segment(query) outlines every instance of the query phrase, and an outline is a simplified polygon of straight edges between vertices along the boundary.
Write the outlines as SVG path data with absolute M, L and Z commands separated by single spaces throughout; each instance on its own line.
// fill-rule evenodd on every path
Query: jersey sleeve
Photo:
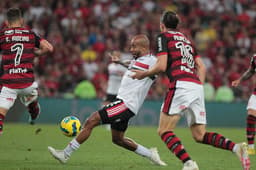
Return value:
M 256 54 L 254 54 L 251 58 L 251 64 L 250 62 L 251 67 L 255 70 L 256 66 Z
M 40 41 L 43 40 L 38 34 L 34 33 L 35 39 L 35 47 L 38 48 L 40 47 Z
M 161 55 L 167 55 L 168 51 L 167 43 L 167 39 L 165 35 L 163 34 L 159 34 L 157 37 L 156 51 L 156 55 L 157 57 Z

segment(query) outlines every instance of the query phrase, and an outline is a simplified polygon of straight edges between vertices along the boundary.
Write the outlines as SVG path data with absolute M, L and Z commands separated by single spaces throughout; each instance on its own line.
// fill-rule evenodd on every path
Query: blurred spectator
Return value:
M 223 82 L 226 82 L 223 85 L 217 88 L 215 96 L 215 101 L 220 102 L 230 102 L 234 101 L 234 94 L 232 90 L 227 84 L 227 80 L 223 80 Z
M 204 92 L 205 100 L 208 101 L 214 101 L 215 99 L 215 90 L 212 84 L 208 82 L 207 81 L 204 85 Z
M 52 97 L 60 97 L 68 93 L 72 92 L 82 77 L 85 77 L 94 84 L 98 97 L 104 96 L 105 90 L 107 73 L 106 69 L 109 62 L 105 56 L 108 51 L 116 50 L 127 51 L 129 38 L 134 35 L 140 33 L 146 34 L 152 42 L 159 31 L 158 24 L 161 11 L 170 9 L 176 11 L 179 15 L 182 21 L 180 29 L 197 44 L 199 54 L 202 56 L 207 68 L 207 76 L 209 79 L 207 86 L 213 86 L 215 90 L 223 85 L 223 78 L 226 77 L 229 83 L 248 67 L 245 64 L 251 55 L 256 52 L 256 5 L 254 1 L 250 0 L 179 0 L 181 1 L 173 0 L 166 1 L 160 0 L 127 0 L 123 1 L 113 0 L 48 0 L 43 1 L 35 0 L 22 0 L 18 1 L 0 0 L 0 26 L 4 28 L 4 12 L 10 7 L 18 7 L 22 9 L 25 19 L 29 22 L 25 24 L 30 27 L 37 33 L 48 39 L 55 46 L 55 53 L 50 57 L 40 57 L 35 65 L 39 80 L 42 84 L 41 96 Z M 168 87 L 168 80 L 164 86 L 161 75 L 153 86 L 148 98 L 155 99 L 161 99 L 164 94 L 162 89 Z M 234 91 L 236 99 L 243 100 L 248 98 L 251 93 L 251 89 L 252 83 L 246 82 L 239 91 Z M 152 43 L 152 52 L 156 46 Z
M 90 81 L 86 80 L 82 80 L 82 81 L 78 83 L 74 89 L 74 93 L 75 97 L 77 97 L 81 99 L 91 99 L 96 98 L 96 92 L 94 86 Z

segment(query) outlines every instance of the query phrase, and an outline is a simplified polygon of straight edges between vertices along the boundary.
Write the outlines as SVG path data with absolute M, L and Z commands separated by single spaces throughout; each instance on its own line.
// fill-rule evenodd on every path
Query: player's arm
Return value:
M 50 52 L 53 52 L 54 49 L 51 43 L 50 43 L 45 39 L 41 38 L 40 36 L 35 33 L 34 32 L 35 40 L 35 46 L 36 48 L 34 50 L 34 54 L 38 56 L 44 55 Z
M 167 41 L 163 34 L 159 34 L 157 38 L 157 61 L 155 65 L 148 70 L 147 71 L 135 70 L 131 70 L 135 73 L 130 77 L 135 78 L 140 80 L 146 77 L 151 77 L 155 75 L 160 73 L 161 72 L 165 72 L 167 67 L 167 61 L 168 57 L 167 52 Z
M 131 62 L 130 60 L 125 60 L 127 61 L 120 61 L 114 62 L 121 65 L 127 68 L 128 68 Z
M 38 49 L 37 47 L 34 51 L 34 54 L 38 56 L 44 55 L 50 52 L 54 52 L 52 51 L 54 50 L 52 45 L 47 40 L 43 39 L 40 41 L 40 44 Z
M 131 61 L 130 60 L 122 61 L 120 60 L 121 56 L 121 53 L 118 51 L 114 51 L 110 53 L 108 53 L 109 58 L 110 57 L 112 61 L 113 62 L 119 64 L 127 68 L 129 67 Z
M 255 73 L 255 67 L 254 69 L 251 65 L 243 74 L 241 77 L 236 80 L 232 81 L 231 85 L 235 87 L 236 87 L 243 81 L 247 80 L 252 77 Z
M 132 75 L 131 76 L 132 78 L 141 80 L 142 79 L 146 77 L 151 77 L 158 74 L 158 73 L 163 72 L 166 70 L 167 62 L 167 54 L 165 55 L 158 56 L 158 58 L 156 64 L 148 70 L 146 71 L 137 70 L 133 70 L 131 71 L 135 73 Z
M 197 73 L 198 76 L 201 82 L 203 83 L 205 82 L 206 72 L 206 68 L 201 58 L 200 57 L 196 57 L 195 60 L 195 66 Z

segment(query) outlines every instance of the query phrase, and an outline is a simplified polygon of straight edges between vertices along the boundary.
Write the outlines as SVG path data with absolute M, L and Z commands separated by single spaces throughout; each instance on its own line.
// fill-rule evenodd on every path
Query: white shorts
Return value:
M 165 100 L 162 105 L 161 110 L 163 112 L 170 115 L 180 114 L 181 116 L 185 116 L 187 120 L 188 126 L 190 126 L 196 123 L 197 124 L 206 124 L 206 115 L 204 98 L 204 94 L 203 87 L 202 85 L 191 82 L 183 81 L 177 81 L 175 88 L 169 90 L 169 91 L 166 96 Z
M 249 99 L 248 102 L 247 106 L 247 110 L 250 109 L 256 110 L 256 95 L 252 94 Z
M 9 110 L 13 105 L 17 97 L 19 97 L 22 103 L 26 106 L 27 106 L 38 98 L 38 86 L 37 82 L 32 82 L 34 83 L 30 86 L 26 88 L 20 89 L 13 89 L 3 86 L 0 93 L 0 107 Z

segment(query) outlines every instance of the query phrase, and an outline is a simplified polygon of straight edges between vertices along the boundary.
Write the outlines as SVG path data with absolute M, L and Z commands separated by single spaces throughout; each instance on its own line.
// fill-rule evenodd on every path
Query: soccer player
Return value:
M 8 111 L 13 105 L 15 101 L 18 96 L 20 97 L 22 103 L 27 107 L 30 114 L 30 122 L 32 125 L 40 113 L 40 108 L 39 104 L 37 100 L 38 96 L 38 90 L 37 92 L 38 85 L 35 81 L 34 77 L 33 62 L 35 56 L 43 55 L 53 51 L 52 45 L 46 40 L 41 38 L 28 28 L 23 27 L 24 21 L 20 10 L 16 8 L 10 8 L 6 14 L 7 19 L 6 23 L 7 27 L 0 32 L 0 50 L 2 54 L 2 67 L 3 72 L 1 76 L 1 82 L 2 88 L 0 94 L 0 134 L 2 133 L 3 127 L 4 119 Z
M 166 165 L 160 158 L 156 149 L 156 148 L 149 149 L 141 145 L 136 143 L 132 140 L 126 137 L 125 136 L 125 132 L 128 126 L 128 123 L 131 117 L 135 116 L 138 112 L 147 94 L 149 89 L 153 82 L 154 77 L 147 77 L 141 80 L 132 79 L 130 76 L 132 73 L 130 69 L 148 70 L 151 66 L 155 64 L 156 60 L 155 56 L 152 55 L 149 50 L 149 41 L 146 35 L 136 35 L 131 39 L 130 50 L 134 58 L 131 62 L 128 69 L 124 75 L 115 101 L 105 106 L 101 109 L 91 114 L 91 116 L 86 120 L 82 130 L 78 135 L 78 136 L 71 141 L 64 150 L 57 150 L 49 146 L 48 149 L 52 155 L 54 157 L 62 163 L 66 163 L 70 157 L 73 152 L 79 148 L 81 144 L 85 142 L 90 136 L 93 129 L 97 126 L 101 124 L 111 124 L 111 128 L 112 138 L 113 143 L 126 149 L 136 153 L 147 158 L 155 164 L 157 165 L 164 166 Z
M 256 129 L 255 125 L 256 123 L 256 88 L 255 88 L 253 93 L 250 97 L 247 106 L 247 123 L 246 130 L 248 145 L 248 153 L 249 155 L 253 155 L 256 153 L 254 145 L 254 141 Z M 254 54 L 251 59 L 250 67 L 244 73 L 240 78 L 234 81 L 232 81 L 232 86 L 236 87 L 243 81 L 247 80 L 252 77 L 255 73 L 256 69 L 256 54 Z
M 124 64 L 127 62 L 120 62 L 121 53 L 117 51 L 113 51 L 111 55 L 110 52 L 108 55 L 111 57 L 113 62 L 108 65 L 108 73 L 109 77 L 108 78 L 107 93 L 103 103 L 103 107 L 104 106 L 114 101 L 116 98 L 121 82 L 122 78 L 124 74 L 127 69 L 128 65 Z M 109 123 L 107 126 L 106 124 L 106 129 L 109 130 L 111 129 Z
M 196 162 L 192 160 L 182 144 L 180 139 L 176 136 L 174 130 L 181 116 L 185 115 L 193 137 L 197 142 L 210 145 L 219 148 L 229 150 L 237 154 L 242 163 L 243 169 L 248 170 L 250 167 L 250 160 L 247 153 L 247 148 L 245 143 L 237 144 L 226 138 L 220 134 L 213 132 L 206 132 L 206 115 L 203 90 L 203 83 L 205 79 L 205 67 L 192 42 L 183 34 L 177 30 L 177 28 L 179 21 L 177 14 L 171 11 L 165 11 L 161 17 L 160 28 L 161 32 L 157 38 L 157 55 L 158 59 L 156 65 L 145 71 L 134 70 L 135 74 L 131 77 L 141 79 L 146 77 L 155 75 L 161 72 L 165 72 L 169 79 L 169 90 L 167 93 L 161 109 L 158 133 L 163 141 L 171 152 L 175 154 L 177 158 L 183 162 L 183 170 L 199 170 L 198 166 Z
M 114 101 L 116 98 L 121 82 L 123 76 L 127 69 L 128 68 L 124 65 L 120 64 L 117 62 L 113 62 L 108 65 L 108 75 L 109 75 L 107 88 L 107 92 L 106 97 L 103 103 L 103 105 L 106 105 Z M 115 55 L 117 61 L 119 61 L 121 56 L 120 52 L 116 51 L 113 51 L 113 54 L 109 54 L 112 59 Z M 115 60 L 114 58 L 113 60 Z

